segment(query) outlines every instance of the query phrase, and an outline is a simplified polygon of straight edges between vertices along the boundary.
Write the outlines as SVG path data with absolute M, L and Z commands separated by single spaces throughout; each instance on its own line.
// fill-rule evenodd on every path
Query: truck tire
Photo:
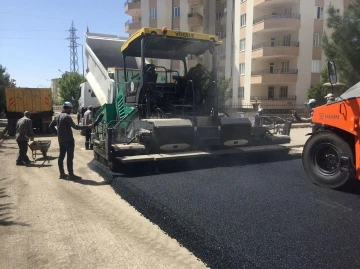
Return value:
M 8 128 L 7 126 L 8 131 L 8 135 L 11 137 L 15 136 L 15 123 L 13 121 L 9 120 L 8 121 Z
M 338 188 L 345 184 L 349 179 L 354 166 L 354 158 L 352 150 L 347 142 L 337 135 L 329 131 L 324 131 L 313 135 L 313 136 L 308 139 L 304 147 L 302 157 L 302 161 L 304 169 L 309 179 L 314 183 L 321 186 L 333 189 Z M 347 171 L 341 170 L 340 156 L 345 156 L 349 158 L 349 172 Z
M 44 134 L 48 134 L 48 124 L 46 123 L 42 123 L 41 126 L 41 133 Z

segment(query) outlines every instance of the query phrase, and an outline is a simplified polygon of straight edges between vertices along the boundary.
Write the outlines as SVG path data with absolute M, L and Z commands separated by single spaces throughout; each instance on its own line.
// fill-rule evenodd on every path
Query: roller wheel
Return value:
M 338 188 L 345 184 L 349 180 L 350 176 L 347 170 L 341 170 L 341 156 L 349 157 L 349 168 L 351 172 L 355 161 L 354 160 L 353 152 L 348 143 L 339 136 L 331 132 L 327 131 L 318 133 L 309 138 L 305 145 L 303 150 L 302 161 L 305 171 L 310 180 L 314 183 L 321 186 L 333 189 Z

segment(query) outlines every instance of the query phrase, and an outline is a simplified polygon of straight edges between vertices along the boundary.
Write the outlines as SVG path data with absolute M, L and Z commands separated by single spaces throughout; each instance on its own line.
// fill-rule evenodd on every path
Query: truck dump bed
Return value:
M 107 69 L 110 68 L 124 68 L 124 60 L 120 49 L 122 45 L 127 39 L 127 37 L 121 37 L 114 35 L 91 33 L 88 32 L 84 34 L 86 38 L 85 53 L 87 61 L 87 71 L 86 78 L 98 99 L 101 106 L 105 104 L 111 104 L 115 98 L 117 85 L 116 85 L 114 80 L 110 78 Z M 140 59 L 127 57 L 126 62 L 127 69 L 128 68 L 138 69 L 140 65 Z

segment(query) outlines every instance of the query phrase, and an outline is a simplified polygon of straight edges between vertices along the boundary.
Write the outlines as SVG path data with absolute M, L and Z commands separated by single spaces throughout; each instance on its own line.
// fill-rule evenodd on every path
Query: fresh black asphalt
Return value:
M 331 269 L 340 268 L 348 269 L 360 267 L 360 186 L 356 182 L 342 190 L 330 190 L 313 185 L 307 180 L 299 157 L 280 158 L 268 156 L 265 160 L 253 160 L 249 161 L 235 157 L 229 157 L 225 159 L 205 159 L 201 161 L 175 162 L 168 162 L 156 167 L 156 173 L 152 167 L 136 166 L 133 173 L 118 176 L 112 180 L 111 184 L 115 190 L 141 213 L 186 247 L 211 268 L 327 268 Z

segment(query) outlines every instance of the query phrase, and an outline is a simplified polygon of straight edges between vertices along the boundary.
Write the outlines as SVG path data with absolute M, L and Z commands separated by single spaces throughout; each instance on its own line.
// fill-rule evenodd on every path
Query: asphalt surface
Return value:
M 152 170 L 152 166 L 144 168 L 137 167 L 133 174 L 115 177 L 111 184 L 115 190 L 141 213 L 192 252 L 211 268 L 360 268 L 360 244 L 359 239 L 360 205 L 359 201 L 360 185 L 355 183 L 340 191 L 325 189 L 311 184 L 306 177 L 302 167 L 300 155 L 285 158 L 269 157 L 249 160 L 228 158 L 224 160 L 214 159 L 209 160 L 172 163 L 165 163 Z

